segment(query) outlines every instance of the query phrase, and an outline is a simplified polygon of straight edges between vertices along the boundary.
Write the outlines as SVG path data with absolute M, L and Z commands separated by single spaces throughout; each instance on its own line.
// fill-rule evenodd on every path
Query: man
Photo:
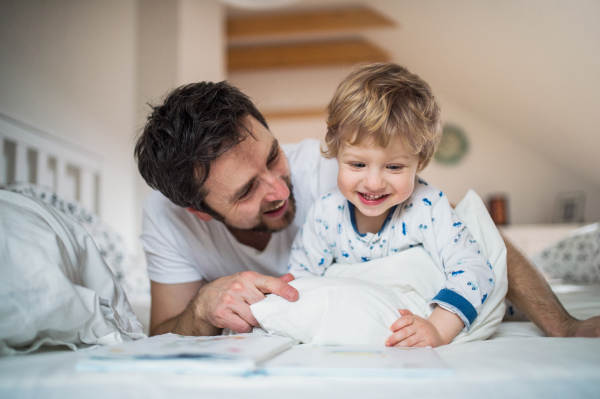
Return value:
M 320 194 L 336 186 L 337 164 L 321 157 L 316 139 L 281 148 L 269 130 L 265 120 L 249 99 L 238 90 L 224 82 L 216 83 L 203 82 L 176 88 L 152 113 L 137 143 L 135 152 L 140 172 L 148 184 L 156 190 L 144 203 L 142 241 L 146 254 L 152 290 L 151 335 L 171 332 L 186 335 L 216 335 L 225 327 L 240 332 L 249 332 L 257 323 L 248 306 L 263 299 L 266 293 L 274 293 L 291 301 L 297 300 L 298 292 L 287 284 L 293 277 L 285 274 L 292 242 L 311 205 Z M 509 299 L 549 336 L 600 336 L 600 317 L 579 322 L 567 313 L 539 272 L 510 242 L 506 241 L 508 256 Z

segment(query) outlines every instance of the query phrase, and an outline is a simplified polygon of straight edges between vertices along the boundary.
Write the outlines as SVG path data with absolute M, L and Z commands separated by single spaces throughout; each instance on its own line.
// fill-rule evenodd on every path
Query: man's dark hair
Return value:
M 236 88 L 223 81 L 218 83 L 204 82 L 189 84 L 175 89 L 167 95 L 162 104 L 153 107 L 147 122 L 136 143 L 134 155 L 137 160 L 140 173 L 150 187 L 158 190 L 176 205 L 193 208 L 200 211 L 210 212 L 203 202 L 208 192 L 203 186 L 209 175 L 211 163 L 228 150 L 253 134 L 248 129 L 249 122 L 247 117 L 252 116 L 268 129 L 267 123 L 249 98 Z

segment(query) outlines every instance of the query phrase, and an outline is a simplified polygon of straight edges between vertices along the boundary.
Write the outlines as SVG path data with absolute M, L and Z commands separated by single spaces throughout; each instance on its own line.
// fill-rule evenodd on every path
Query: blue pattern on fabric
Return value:
M 426 206 L 432 206 L 432 205 L 431 201 L 426 198 L 424 198 L 423 201 L 424 202 Z

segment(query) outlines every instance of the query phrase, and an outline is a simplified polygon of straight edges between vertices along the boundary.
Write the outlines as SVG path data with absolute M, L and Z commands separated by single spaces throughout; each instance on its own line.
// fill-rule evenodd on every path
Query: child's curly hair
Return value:
M 405 67 L 392 63 L 375 63 L 362 66 L 354 70 L 338 87 L 327 109 L 328 113 L 327 124 L 328 128 L 322 153 L 326 158 L 336 158 L 342 141 L 352 145 L 357 145 L 369 138 L 386 148 L 393 138 L 401 138 L 407 149 L 420 157 L 419 172 L 426 167 L 434 153 L 441 137 L 442 125 L 441 111 L 436 102 L 429 85 L 418 76 L 409 72 Z

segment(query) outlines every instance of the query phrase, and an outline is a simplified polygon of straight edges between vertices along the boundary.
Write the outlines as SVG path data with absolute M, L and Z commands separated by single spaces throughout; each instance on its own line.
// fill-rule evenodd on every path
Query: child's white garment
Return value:
M 319 198 L 309 212 L 304 225 L 294 240 L 288 270 L 296 277 L 322 275 L 332 263 L 354 264 L 380 258 L 420 245 L 430 254 L 436 265 L 446 277 L 446 285 L 431 301 L 460 316 L 468 330 L 494 286 L 494 275 L 488 260 L 480 251 L 479 246 L 453 211 L 445 194 L 416 176 L 414 192 L 404 203 L 393 207 L 379 233 L 360 234 L 357 230 L 354 215 L 354 207 L 337 189 Z

